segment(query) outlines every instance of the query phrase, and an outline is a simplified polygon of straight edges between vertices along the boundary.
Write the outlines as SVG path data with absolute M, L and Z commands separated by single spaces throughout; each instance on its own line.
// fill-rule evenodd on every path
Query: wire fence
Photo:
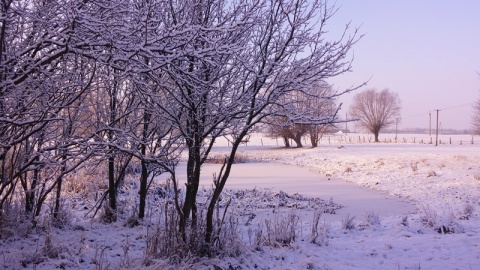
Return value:
M 380 138 L 379 141 L 385 143 L 410 144 L 444 144 L 471 145 L 480 144 L 480 138 L 476 138 L 473 136 L 457 135 L 447 136 L 449 135 L 444 135 L 438 138 L 438 141 L 435 136 L 424 136 L 420 135 L 418 136 L 408 136 L 386 137 Z M 374 136 L 357 135 L 359 136 L 337 136 L 324 136 L 321 141 L 322 144 L 343 143 L 357 144 L 368 143 L 375 143 Z
M 405 144 L 456 145 L 480 145 L 480 136 L 464 135 L 449 135 L 443 134 L 438 136 L 438 142 L 435 135 L 421 134 L 398 134 L 396 137 L 395 134 L 381 134 L 379 138 L 380 143 L 399 144 Z M 350 134 L 324 134 L 318 142 L 319 146 L 324 145 L 360 144 L 376 143 L 372 134 L 358 134 L 352 133 Z M 274 138 L 268 137 L 264 134 L 260 133 L 253 133 L 243 144 L 247 146 L 286 146 L 282 138 Z M 307 136 L 302 137 L 302 145 L 306 147 L 311 146 L 310 138 Z M 294 147 L 297 146 L 293 140 L 289 139 L 289 144 Z

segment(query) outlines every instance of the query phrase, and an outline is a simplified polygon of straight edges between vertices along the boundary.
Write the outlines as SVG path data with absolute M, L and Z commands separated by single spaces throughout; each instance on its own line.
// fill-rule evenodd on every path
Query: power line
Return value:
M 449 107 L 441 108 L 440 110 L 444 111 L 445 110 L 455 109 L 457 108 L 464 107 L 468 105 L 472 105 L 475 103 L 473 102 L 469 103 L 468 103 L 460 105 L 453 106 Z
M 468 105 L 472 105 L 476 103 L 474 102 L 470 102 L 472 103 L 461 104 L 463 105 L 458 105 L 447 107 L 437 109 L 442 111 L 449 110 L 464 107 Z M 426 112 L 425 112 L 409 115 L 401 118 L 406 119 L 421 116 L 425 116 L 430 114 L 430 111 Z M 433 111 L 435 111 L 434 109 Z

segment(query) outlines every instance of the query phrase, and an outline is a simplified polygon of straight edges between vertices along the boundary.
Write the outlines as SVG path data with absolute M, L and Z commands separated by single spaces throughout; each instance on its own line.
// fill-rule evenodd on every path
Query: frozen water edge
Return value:
M 336 214 L 326 214 L 321 217 L 327 222 L 340 221 L 346 215 L 358 217 L 372 211 L 381 216 L 397 216 L 413 212 L 415 209 L 414 205 L 399 198 L 345 181 L 335 177 L 326 177 L 307 168 L 303 168 L 296 166 L 276 163 L 264 162 L 260 163 L 247 163 L 235 164 L 233 167 L 225 188 L 230 189 L 271 189 L 275 191 L 283 191 L 289 194 L 297 193 L 303 195 L 311 197 L 317 197 L 327 201 L 332 198 L 335 203 L 341 204 L 344 208 L 337 210 Z M 205 164 L 202 168 L 202 174 L 201 185 L 207 188 L 212 185 L 212 175 L 219 172 L 220 165 L 214 164 Z M 178 171 L 178 177 L 185 180 L 185 164 L 180 164 Z

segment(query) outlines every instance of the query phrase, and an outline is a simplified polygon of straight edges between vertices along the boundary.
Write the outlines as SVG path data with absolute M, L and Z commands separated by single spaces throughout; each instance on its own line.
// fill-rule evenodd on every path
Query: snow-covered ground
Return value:
M 319 148 L 285 149 L 275 141 L 254 133 L 248 144 L 240 148 L 239 158 L 248 162 L 235 165 L 226 188 L 235 190 L 224 194 L 235 201 L 230 209 L 238 218 L 244 243 L 240 257 L 191 260 L 176 266 L 170 266 L 164 261 L 156 261 L 148 268 L 155 269 L 326 269 L 480 269 L 480 151 L 479 138 L 466 135 L 440 136 L 441 143 L 438 147 L 430 144 L 430 135 L 399 135 L 395 144 L 394 134 L 381 136 L 382 143 L 368 143 L 368 135 L 354 134 L 325 136 Z M 153 232 L 149 222 L 133 228 L 123 226 L 124 221 L 111 224 L 102 224 L 97 220 L 85 219 L 82 215 L 92 207 L 78 198 L 72 198 L 70 204 L 73 210 L 72 224 L 61 229 L 40 230 L 25 236 L 15 236 L 0 241 L 0 266 L 6 269 L 48 269 L 57 268 L 96 269 L 141 268 L 145 257 L 145 237 Z M 249 234 L 265 225 L 265 219 L 285 218 L 289 215 L 298 216 L 296 241 L 288 245 L 280 246 L 266 245 L 256 249 L 249 243 Z M 323 207 L 335 209 L 322 215 L 316 244 L 310 242 L 314 208 L 311 203 L 317 201 L 306 197 L 320 197 Z M 203 169 L 203 190 L 211 185 L 211 174 L 215 172 L 219 165 L 207 164 Z M 227 147 L 227 141 L 218 141 L 212 155 L 220 155 Z M 136 195 L 135 190 L 124 189 L 120 195 L 129 200 Z M 157 197 L 150 195 L 150 208 L 154 208 Z

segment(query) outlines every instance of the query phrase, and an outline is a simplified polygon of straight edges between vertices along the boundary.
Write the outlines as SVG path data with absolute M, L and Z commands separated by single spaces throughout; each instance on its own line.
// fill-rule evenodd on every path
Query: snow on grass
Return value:
M 472 137 L 453 137 L 454 144 L 442 144 L 436 147 L 430 144 L 396 143 L 348 143 L 349 139 L 324 141 L 319 148 L 285 149 L 276 145 L 276 141 L 255 134 L 247 145 L 241 147 L 239 155 L 246 161 L 273 162 L 301 167 L 301 173 L 284 165 L 284 172 L 277 165 L 265 166 L 265 170 L 260 170 L 264 163 L 246 163 L 234 168 L 227 188 L 231 189 L 222 196 L 222 204 L 231 199 L 233 203 L 228 212 L 237 220 L 242 253 L 236 257 L 186 259 L 179 265 L 170 265 L 167 259 L 153 259 L 148 267 L 142 265 L 146 259 L 146 240 L 158 218 L 159 207 L 168 197 L 162 188 L 160 179 L 149 195 L 149 217 L 139 226 L 132 228 L 125 227 L 124 223 L 132 213 L 134 207 L 128 206 L 136 197 L 135 184 L 130 185 L 119 194 L 125 209 L 120 221 L 113 224 L 106 224 L 82 217 L 92 206 L 92 200 L 81 199 L 78 195 L 70 200 L 72 221 L 61 229 L 47 226 L 31 232 L 26 236 L 17 234 L 0 240 L 0 269 L 54 269 L 116 269 L 120 268 L 147 269 L 476 269 L 480 263 L 480 145 L 469 143 Z M 396 198 L 410 202 L 415 208 L 399 212 L 391 206 L 392 213 L 376 211 L 378 204 L 386 204 Z M 204 169 L 205 173 L 201 196 L 207 195 L 211 184 L 210 170 L 214 171 L 216 166 L 207 164 Z M 227 142 L 218 141 L 214 150 L 219 155 L 226 150 Z M 370 201 L 372 189 L 385 198 Z M 327 209 L 329 204 L 336 214 L 320 213 L 317 209 Z M 328 196 L 328 192 L 338 192 L 343 188 L 347 195 Z M 285 228 L 293 229 L 294 240 L 287 238 L 293 236 Z M 371 189 L 353 188 L 351 183 Z M 414 135 L 416 143 L 421 140 L 421 135 Z M 272 180 L 268 176 L 276 176 L 275 170 L 281 175 Z M 348 204 L 363 204 L 360 209 Z M 337 185 L 333 190 L 327 185 Z M 352 202 L 348 197 L 356 197 Z

